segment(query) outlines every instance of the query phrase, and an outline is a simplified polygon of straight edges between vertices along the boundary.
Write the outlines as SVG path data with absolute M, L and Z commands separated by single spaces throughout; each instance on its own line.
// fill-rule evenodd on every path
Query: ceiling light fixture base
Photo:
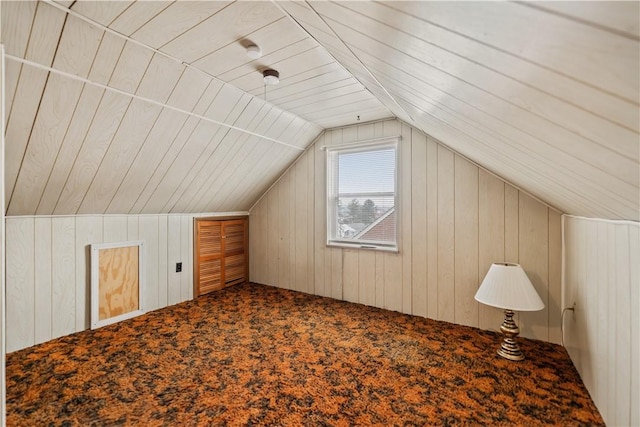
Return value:
M 271 69 L 268 69 L 263 71 L 263 80 L 265 84 L 270 85 L 275 85 L 279 83 L 279 72 L 275 70 Z

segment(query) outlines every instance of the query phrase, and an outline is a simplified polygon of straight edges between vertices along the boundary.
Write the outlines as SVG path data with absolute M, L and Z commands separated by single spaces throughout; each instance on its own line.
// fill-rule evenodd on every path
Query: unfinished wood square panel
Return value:
M 99 304 L 99 319 L 103 320 L 139 309 L 138 251 L 137 247 L 105 249 L 101 251 L 99 263 L 100 281 Z
M 143 242 L 139 241 L 129 242 L 91 244 L 91 303 L 92 307 L 91 324 L 93 329 L 131 318 L 144 313 L 144 287 Z

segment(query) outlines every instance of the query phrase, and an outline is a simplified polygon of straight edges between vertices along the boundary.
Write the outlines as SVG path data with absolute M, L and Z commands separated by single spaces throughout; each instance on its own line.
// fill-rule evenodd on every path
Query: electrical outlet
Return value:
M 178 273 L 182 271 L 182 262 L 178 262 L 177 264 L 176 262 L 176 272 L 178 272 Z

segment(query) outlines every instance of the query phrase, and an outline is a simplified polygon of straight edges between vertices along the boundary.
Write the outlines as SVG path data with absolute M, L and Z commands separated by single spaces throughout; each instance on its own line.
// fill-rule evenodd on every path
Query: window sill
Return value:
M 328 247 L 340 248 L 345 249 L 363 250 L 372 251 L 377 251 L 393 253 L 399 253 L 399 249 L 395 246 L 379 246 L 368 244 L 354 244 L 335 242 L 329 242 L 325 245 Z

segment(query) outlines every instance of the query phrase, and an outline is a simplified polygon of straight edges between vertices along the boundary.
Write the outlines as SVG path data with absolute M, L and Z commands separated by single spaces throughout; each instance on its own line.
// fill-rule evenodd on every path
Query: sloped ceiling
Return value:
M 9 214 L 144 213 L 246 210 L 324 128 L 395 116 L 426 132 L 465 156 L 565 212 L 594 217 L 640 220 L 639 102 L 639 2 L 203 2 L 2 2 L 2 40 L 6 49 L 6 189 Z M 260 72 L 269 67 L 281 72 L 281 84 L 264 89 Z M 264 56 L 252 62 L 244 53 L 248 43 L 260 45 Z

